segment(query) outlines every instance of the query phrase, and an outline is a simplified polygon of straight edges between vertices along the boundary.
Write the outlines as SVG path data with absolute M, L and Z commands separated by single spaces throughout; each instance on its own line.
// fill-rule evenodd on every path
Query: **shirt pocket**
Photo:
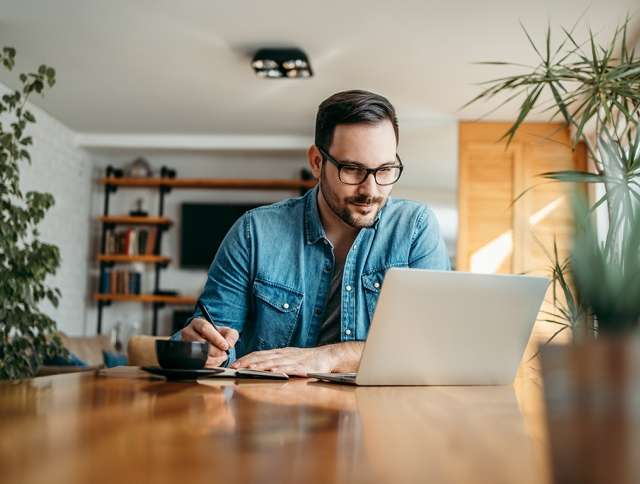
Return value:
M 386 271 L 386 269 L 362 274 L 362 282 L 365 302 L 370 322 L 372 321 L 374 313 Z
M 304 294 L 276 283 L 260 279 L 255 279 L 253 287 L 253 291 L 255 298 L 256 349 L 262 350 L 286 347 L 290 344 L 301 308 Z

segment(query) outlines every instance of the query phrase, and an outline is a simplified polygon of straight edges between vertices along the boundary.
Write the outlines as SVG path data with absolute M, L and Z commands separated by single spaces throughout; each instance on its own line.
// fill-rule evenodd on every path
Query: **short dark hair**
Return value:
M 356 124 L 360 123 L 375 124 L 387 119 L 392 122 L 397 144 L 399 140 L 399 133 L 398 122 L 395 109 L 388 99 L 378 94 L 362 90 L 350 90 L 336 93 L 322 102 L 319 106 L 316 118 L 315 135 L 315 145 L 328 151 L 332 143 L 335 129 L 337 125 L 346 124 Z

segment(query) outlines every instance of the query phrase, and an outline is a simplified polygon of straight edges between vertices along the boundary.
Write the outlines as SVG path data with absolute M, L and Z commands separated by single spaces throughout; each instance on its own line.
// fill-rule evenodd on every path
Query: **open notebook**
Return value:
M 212 378 L 223 378 L 244 379 L 242 378 L 277 380 L 288 380 L 287 374 L 273 372 L 248 369 L 235 369 L 219 367 L 196 369 L 169 369 L 160 367 L 144 366 L 140 368 L 150 374 L 166 377 L 169 380 L 190 380 Z
M 248 378 L 267 379 L 288 380 L 289 376 L 284 373 L 246 369 L 239 369 L 237 370 L 229 368 L 221 368 L 222 372 L 206 376 L 207 379 L 214 378 Z
M 244 379 L 284 380 L 290 379 L 286 374 L 273 372 L 245 369 L 236 370 L 228 368 L 215 368 L 218 373 L 206 373 L 206 375 L 201 375 L 202 370 L 191 371 L 189 370 L 184 370 L 185 376 L 189 376 L 192 379 L 231 378 Z M 117 367 L 101 369 L 96 373 L 102 376 L 124 378 L 139 378 L 160 377 L 163 373 L 163 369 L 156 367 L 150 368 L 145 371 L 143 368 L 135 366 L 121 366 Z

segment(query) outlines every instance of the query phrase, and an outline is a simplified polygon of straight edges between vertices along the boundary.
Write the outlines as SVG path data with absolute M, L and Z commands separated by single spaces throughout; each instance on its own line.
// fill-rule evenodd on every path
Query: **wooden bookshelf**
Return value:
M 121 187 L 144 187 L 155 188 L 160 187 L 190 189 L 228 189 L 283 190 L 293 190 L 308 189 L 314 187 L 317 181 L 313 180 L 266 179 L 265 180 L 247 179 L 217 179 L 161 178 L 137 178 L 115 177 L 114 176 L 101 178 L 99 184 Z
M 142 178 L 122 177 L 123 170 L 108 166 L 105 171 L 105 176 L 99 179 L 98 183 L 105 187 L 103 216 L 99 217 L 102 227 L 100 248 L 97 257 L 100 267 L 100 283 L 105 280 L 111 265 L 115 263 L 141 262 L 152 265 L 154 270 L 154 279 L 153 288 L 146 289 L 153 292 L 161 290 L 160 277 L 162 271 L 171 261 L 170 257 L 162 256 L 162 240 L 167 228 L 171 227 L 173 221 L 164 216 L 164 204 L 165 196 L 175 189 L 197 189 L 286 191 L 302 193 L 316 186 L 316 180 L 303 180 L 309 176 L 302 173 L 300 179 L 263 179 L 213 178 L 177 178 L 175 170 L 165 166 L 160 169 L 156 177 Z M 141 217 L 109 214 L 109 202 L 111 197 L 117 193 L 119 188 L 148 189 L 157 189 L 159 196 L 159 206 L 156 216 Z M 152 327 L 152 334 L 157 335 L 159 309 L 165 305 L 195 305 L 196 298 L 188 296 L 163 296 L 152 294 L 124 294 L 98 293 L 93 296 L 98 305 L 97 318 L 97 332 L 101 334 L 103 309 L 112 302 L 134 302 L 150 304 L 153 312 Z M 107 248 L 107 235 L 111 229 L 118 225 L 141 225 L 150 227 L 149 238 L 153 232 L 155 236 L 152 251 L 145 245 L 144 255 L 105 254 L 116 250 L 112 247 Z
M 139 216 L 130 216 L 120 215 L 118 216 L 100 216 L 99 220 L 104 223 L 114 224 L 129 225 L 171 225 L 172 221 L 168 217 L 150 216 L 141 217 Z
M 171 260 L 171 258 L 167 256 L 155 255 L 133 255 L 111 254 L 98 254 L 98 262 L 128 263 L 138 262 L 151 264 L 156 263 L 169 263 Z
M 122 302 L 157 303 L 160 303 L 176 305 L 189 305 L 193 306 L 197 303 L 197 298 L 190 296 L 177 296 L 165 295 L 143 294 L 108 294 L 94 293 L 94 301 L 105 302 L 115 301 Z

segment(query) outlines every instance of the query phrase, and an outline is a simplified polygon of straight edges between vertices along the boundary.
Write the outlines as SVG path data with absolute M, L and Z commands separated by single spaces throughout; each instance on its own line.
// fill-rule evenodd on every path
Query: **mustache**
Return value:
M 370 204 L 380 204 L 382 201 L 382 197 L 373 197 L 364 195 L 355 196 L 346 198 L 347 203 Z

